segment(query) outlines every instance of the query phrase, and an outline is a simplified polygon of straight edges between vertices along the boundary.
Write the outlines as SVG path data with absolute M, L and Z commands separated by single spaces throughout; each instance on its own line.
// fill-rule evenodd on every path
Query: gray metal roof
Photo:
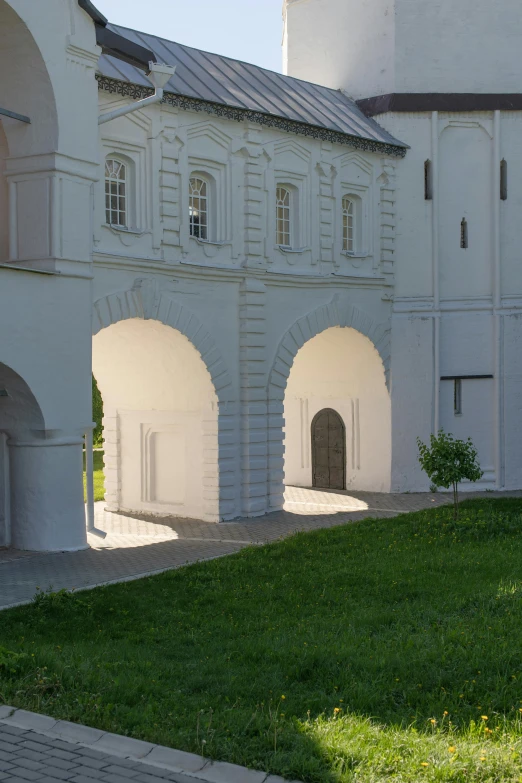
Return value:
M 341 92 L 264 69 L 257 66 L 199 50 L 148 34 L 110 24 L 108 29 L 152 51 L 157 62 L 177 66 L 175 75 L 165 87 L 165 91 L 172 94 L 245 111 L 257 113 L 351 137 L 360 140 L 399 148 L 396 153 L 403 153 L 406 145 L 396 139 L 372 119 L 365 116 L 355 103 Z M 98 69 L 101 76 L 148 88 L 152 87 L 144 73 L 132 65 L 107 55 L 101 55 Z

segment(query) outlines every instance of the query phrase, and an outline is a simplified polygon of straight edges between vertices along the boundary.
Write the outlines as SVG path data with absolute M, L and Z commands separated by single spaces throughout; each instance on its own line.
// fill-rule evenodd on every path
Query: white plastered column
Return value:
M 78 498 L 83 496 L 82 471 L 82 439 L 77 437 L 50 440 L 9 441 L 12 546 L 17 549 L 36 551 L 75 551 L 87 548 L 85 519 L 83 505 L 78 502 Z
M 86 547 L 86 529 L 82 480 L 82 438 L 92 419 L 90 393 L 91 362 L 92 186 L 98 175 L 98 91 L 94 73 L 99 55 L 92 19 L 74 2 L 46 0 L 43 24 L 41 4 L 17 0 L 0 0 L 0 106 L 30 118 L 30 123 L 2 119 L 7 147 L 5 174 L 9 193 L 3 221 L 8 228 L 9 246 L 3 245 L 1 260 L 13 268 L 3 270 L 0 291 L 0 330 L 4 338 L 0 351 L 0 360 L 26 380 L 42 413 L 37 427 L 27 425 L 22 411 L 19 420 L 3 431 L 8 434 L 9 534 L 13 547 L 39 551 L 76 550 Z M 7 390 L 14 404 L 22 399 L 8 378 Z

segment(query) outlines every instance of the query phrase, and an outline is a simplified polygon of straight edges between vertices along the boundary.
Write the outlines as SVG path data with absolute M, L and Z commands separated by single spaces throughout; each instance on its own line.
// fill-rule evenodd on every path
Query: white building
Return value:
M 0 428 L 0 544 L 40 550 L 77 549 L 86 545 L 81 473 L 83 435 L 91 427 L 90 376 L 92 367 L 103 396 L 107 503 L 109 508 L 219 520 L 262 515 L 282 507 L 284 484 L 380 491 L 424 491 L 429 487 L 418 466 L 416 441 L 440 427 L 475 441 L 485 473 L 482 488 L 519 488 L 521 365 L 518 356 L 522 287 L 518 129 L 522 92 L 516 85 L 522 30 L 514 0 L 501 0 L 504 15 L 481 0 L 466 11 L 447 0 L 432 4 L 408 0 L 287 0 L 284 9 L 285 76 L 106 23 L 88 0 L 47 0 L 44 20 L 31 0 L 0 0 Z M 149 61 L 176 68 L 155 67 L 148 78 Z

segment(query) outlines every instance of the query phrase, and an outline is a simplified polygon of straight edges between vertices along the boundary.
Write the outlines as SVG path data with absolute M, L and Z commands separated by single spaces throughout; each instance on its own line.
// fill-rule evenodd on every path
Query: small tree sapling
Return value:
M 430 444 L 426 445 L 417 437 L 420 465 L 434 485 L 448 489 L 451 485 L 453 489 L 454 509 L 454 519 L 458 519 L 459 509 L 458 484 L 465 479 L 474 482 L 478 480 L 484 475 L 477 458 L 478 454 L 470 437 L 466 441 L 455 439 L 452 434 L 446 433 L 441 429 L 437 435 L 431 434 L 430 439 Z

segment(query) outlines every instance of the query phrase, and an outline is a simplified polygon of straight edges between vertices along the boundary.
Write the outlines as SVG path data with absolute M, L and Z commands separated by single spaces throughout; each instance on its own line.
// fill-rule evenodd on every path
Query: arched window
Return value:
M 356 248 L 356 207 L 355 200 L 348 196 L 344 196 L 342 200 L 343 236 L 343 251 L 350 253 L 354 253 Z
M 292 237 L 294 230 L 293 222 L 294 220 L 293 212 L 292 193 L 289 188 L 282 186 L 278 186 L 276 192 L 276 244 L 282 247 L 292 248 Z
M 189 205 L 190 235 L 202 240 L 208 240 L 209 236 L 209 186 L 207 182 L 200 177 L 191 177 L 189 183 Z
M 106 224 L 127 228 L 128 224 L 128 170 L 126 164 L 115 158 L 107 158 L 105 164 L 105 189 L 106 211 Z

